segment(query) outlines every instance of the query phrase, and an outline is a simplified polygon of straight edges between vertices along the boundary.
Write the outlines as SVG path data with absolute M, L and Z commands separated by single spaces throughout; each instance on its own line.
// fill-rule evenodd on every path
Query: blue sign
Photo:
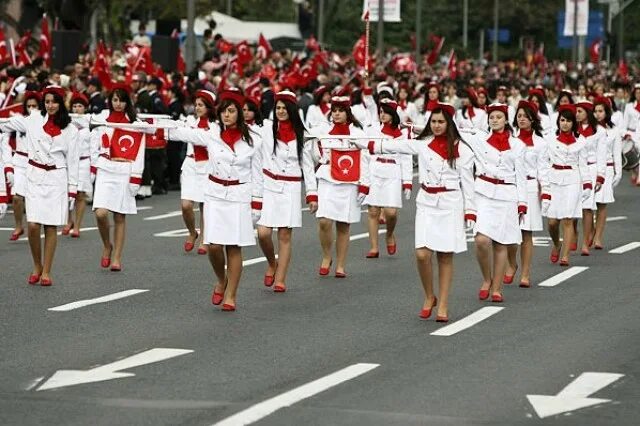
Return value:
M 605 34 L 604 13 L 600 11 L 590 11 L 589 12 L 588 33 L 586 37 L 586 43 L 588 47 L 595 39 L 603 39 Z M 569 36 L 564 36 L 565 11 L 559 11 L 557 17 L 557 24 L 558 46 L 560 48 L 571 49 L 573 45 L 573 37 Z
M 509 29 L 498 29 L 498 43 L 502 43 L 504 44 L 509 43 L 510 39 L 510 33 Z M 487 32 L 487 37 L 489 42 L 493 42 L 494 38 L 494 30 L 492 29 L 488 29 Z

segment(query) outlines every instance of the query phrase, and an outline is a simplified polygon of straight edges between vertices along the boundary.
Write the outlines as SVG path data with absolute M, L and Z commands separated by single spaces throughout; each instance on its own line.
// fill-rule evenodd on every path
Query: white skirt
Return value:
M 69 200 L 68 195 L 68 186 L 66 169 L 57 169 L 46 172 L 46 182 L 28 182 L 25 198 L 25 205 L 27 222 L 38 223 L 44 225 L 62 226 L 67 224 Z
M 263 226 L 273 228 L 296 228 L 302 226 L 301 182 L 284 182 L 284 187 L 282 192 L 275 192 L 265 188 L 263 192 L 262 209 L 261 216 L 257 224 Z
M 132 196 L 129 190 L 129 181 L 130 177 L 129 172 L 130 164 L 123 162 L 113 162 L 119 165 L 111 167 L 115 169 L 119 168 L 126 173 L 119 173 L 99 168 L 96 175 L 95 188 L 93 199 L 93 210 L 103 208 L 116 213 L 127 214 L 137 214 L 137 210 L 135 196 Z
M 521 230 L 528 231 L 541 231 L 544 229 L 541 211 L 541 206 L 540 195 L 538 191 L 538 184 L 537 180 L 527 180 L 527 213 L 524 215 L 523 222 L 520 226 Z
M 204 216 L 206 225 L 203 240 L 204 244 L 211 244 L 245 246 L 250 246 L 255 245 L 255 239 L 251 211 L 251 204 L 248 202 L 238 202 L 230 201 L 206 195 L 204 205 Z
M 476 191 L 475 196 L 477 211 L 477 220 L 474 229 L 474 236 L 479 233 L 484 235 L 501 244 L 520 244 L 522 240 L 521 230 L 519 225 L 518 206 L 517 201 L 506 201 L 489 198 L 477 192 Z
M 205 202 L 205 189 L 207 185 L 208 177 L 207 173 L 199 174 L 192 170 L 187 169 L 182 171 L 181 176 L 181 199 L 201 203 Z
M 597 173 L 597 164 L 592 164 L 587 166 L 588 172 L 588 181 L 591 182 L 593 190 L 592 190 L 590 195 L 588 199 L 582 201 L 582 209 L 591 210 L 596 210 L 595 192 L 595 188 Z
M 372 175 L 371 180 L 369 193 L 366 197 L 363 203 L 370 206 L 394 208 L 402 208 L 402 180 L 395 178 L 384 178 Z
M 464 225 L 464 213 L 463 200 L 461 191 L 450 191 L 439 195 L 438 205 L 434 206 L 427 205 L 420 203 L 416 203 L 415 230 L 415 247 L 416 249 L 425 247 L 433 251 L 445 253 L 459 253 L 467 250 L 467 246 Z
M 546 217 L 552 219 L 582 218 L 582 183 L 578 182 L 573 184 L 561 185 L 550 183 L 550 187 L 551 199 L 549 208 Z
M 20 196 L 25 197 L 27 192 L 27 184 L 26 167 L 20 167 L 14 164 L 14 184 L 11 190 L 12 194 Z
M 90 197 L 93 191 L 93 187 L 91 183 L 90 170 L 90 159 L 86 158 L 79 161 L 78 192 L 85 192 Z
M 360 221 L 361 211 L 357 201 L 358 189 L 357 185 L 353 184 L 340 184 L 331 182 L 323 179 L 319 179 L 318 184 L 318 209 L 316 213 L 316 218 L 325 218 L 339 222 L 348 223 L 357 223 Z
M 605 204 L 613 203 L 615 201 L 614 194 L 613 182 L 615 174 L 614 166 L 607 166 L 605 176 L 605 181 L 602 185 L 601 190 L 595 194 L 595 199 L 596 203 Z

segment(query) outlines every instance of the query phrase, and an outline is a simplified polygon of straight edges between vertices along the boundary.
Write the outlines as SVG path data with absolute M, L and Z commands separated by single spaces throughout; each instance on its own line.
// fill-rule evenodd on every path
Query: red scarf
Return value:
M 325 115 L 329 112 L 330 108 L 330 105 L 324 102 L 321 102 L 319 105 L 320 108 L 323 115 Z
M 403 111 L 406 110 L 408 104 L 406 100 L 400 100 L 402 101 L 398 101 L 398 105 Z
M 129 123 L 130 121 L 124 112 L 111 111 L 109 115 L 106 120 L 107 122 L 118 123 Z
M 534 131 L 530 130 L 529 131 L 521 129 L 519 133 L 518 138 L 522 141 L 529 147 L 530 147 L 534 146 L 533 139 L 533 132 Z
M 242 138 L 242 134 L 239 129 L 235 128 L 227 128 L 221 132 L 221 137 L 224 142 L 234 151 L 234 144 Z
M 380 131 L 384 134 L 392 137 L 395 138 L 402 136 L 402 131 L 397 127 L 392 127 L 389 123 L 385 123 Z
M 251 120 L 247 120 L 244 122 L 248 125 L 254 125 L 255 123 L 255 119 Z
M 277 139 L 283 142 L 288 143 L 292 141 L 296 141 L 297 140 L 295 131 L 292 123 L 289 119 L 285 121 L 279 121 L 278 126 L 277 135 Z
M 439 136 L 435 136 L 432 141 L 428 145 L 428 147 L 439 155 L 446 160 L 448 159 L 448 151 L 447 147 L 448 143 L 446 136 L 443 135 Z M 454 146 L 454 158 L 458 158 L 459 156 L 458 144 L 456 143 Z
M 201 129 L 205 129 L 208 130 L 209 128 L 209 123 L 207 118 L 205 117 L 201 117 L 198 122 L 197 127 Z
M 53 137 L 57 136 L 61 134 L 61 130 L 53 121 L 53 117 L 49 116 L 47 122 L 43 125 L 43 130 L 52 137 Z
M 349 135 L 350 133 L 349 123 L 334 123 L 333 127 L 329 133 L 329 134 L 334 135 Z
M 492 133 L 487 140 L 488 143 L 495 148 L 500 151 L 505 151 L 510 149 L 509 138 L 510 134 L 507 130 L 500 132 L 492 132 Z
M 636 111 L 640 112 L 640 102 L 636 101 L 635 105 L 634 107 Z
M 576 139 L 573 133 L 569 132 L 566 133 L 561 131 L 557 138 L 558 141 L 567 145 L 570 145 L 576 142 Z
M 428 100 L 428 101 L 425 105 L 425 111 L 432 111 L 438 107 L 439 101 L 437 100 Z
M 594 132 L 593 128 L 589 125 L 588 124 L 585 128 L 581 125 L 580 125 L 578 130 L 579 132 L 582 136 L 587 137 L 594 135 L 595 132 Z
M 475 115 L 474 107 L 472 105 L 468 105 L 467 108 L 467 112 L 469 119 L 472 119 Z

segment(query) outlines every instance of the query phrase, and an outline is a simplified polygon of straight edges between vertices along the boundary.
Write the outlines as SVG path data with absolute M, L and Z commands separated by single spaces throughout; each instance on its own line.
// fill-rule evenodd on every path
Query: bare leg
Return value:
M 345 272 L 345 267 L 346 259 L 348 251 L 349 241 L 350 224 L 342 222 L 336 222 L 336 255 L 337 259 L 336 268 L 336 272 Z
M 57 226 L 44 225 L 45 240 L 44 249 L 44 259 L 42 273 L 42 278 L 45 279 L 50 278 L 50 274 L 52 266 L 57 243 Z
M 102 258 L 111 258 L 112 246 L 110 240 L 110 227 L 109 223 L 108 210 L 101 208 L 95 210 L 96 221 L 97 223 L 100 236 L 103 243 L 103 247 Z
M 218 293 L 224 293 L 226 286 L 226 280 L 225 261 L 224 246 L 217 244 L 209 244 L 208 249 L 208 255 L 209 261 L 213 269 L 215 275 L 217 279 L 217 282 L 213 290 Z
M 507 262 L 507 245 L 501 244 L 493 241 L 493 269 L 492 292 L 494 294 L 502 294 L 503 278 L 505 270 L 505 266 Z
M 579 235 L 578 230 L 578 219 L 573 219 L 571 220 L 572 224 L 572 236 L 571 238 L 567 238 L 563 231 L 563 241 L 565 241 L 567 245 L 572 246 L 576 244 L 577 244 L 578 239 Z
M 556 219 L 548 219 L 548 226 L 549 234 L 555 249 L 559 253 L 561 249 L 560 234 L 560 220 Z M 563 242 L 566 246 L 571 243 L 565 239 Z
M 394 233 L 397 222 L 398 214 L 398 209 L 394 208 L 385 208 L 384 210 L 386 221 L 387 234 L 386 235 L 386 241 L 387 245 L 392 245 L 396 244 L 395 234 Z
M 594 219 L 593 211 L 588 209 L 583 209 L 583 233 L 582 246 L 582 250 L 586 250 L 588 251 L 590 243 L 593 237 L 594 226 L 593 225 L 593 217 Z
M 564 243 L 562 246 L 560 261 L 568 261 L 570 252 L 570 242 L 575 240 L 573 221 L 572 219 L 562 219 L 563 235 L 563 239 Z
M 328 268 L 330 264 L 331 260 L 331 252 L 333 241 L 333 221 L 329 219 L 324 218 L 320 218 L 318 221 L 319 237 L 321 245 L 322 251 L 322 260 L 321 267 Z
M 596 222 L 594 238 L 594 244 L 597 246 L 603 246 L 603 238 L 607 215 L 607 204 L 597 203 L 597 209 Z
M 242 252 L 240 246 L 226 246 L 227 262 L 227 275 L 228 279 L 223 302 L 225 304 L 229 304 L 235 306 L 236 302 L 237 290 L 242 272 Z
M 533 253 L 533 233 L 530 231 L 522 231 L 522 236 L 523 240 L 521 246 L 521 263 L 522 267 L 521 276 L 521 283 L 530 283 L 530 276 L 531 264 Z
M 425 247 L 415 250 L 417 268 L 421 281 L 425 295 L 425 299 L 423 305 L 423 309 L 428 309 L 433 305 L 435 296 L 433 286 L 433 278 L 432 257 L 433 251 Z
M 199 210 L 200 208 L 200 229 L 201 243 L 199 247 L 200 248 L 206 249 L 206 244 L 204 244 L 205 221 L 204 216 L 204 203 L 200 203 Z
M 290 228 L 278 228 L 278 265 L 275 277 L 275 283 L 285 283 L 288 269 L 292 254 L 292 250 L 291 239 L 293 230 Z
M 492 281 L 491 270 L 491 254 L 492 240 L 488 237 L 479 233 L 475 235 L 476 255 L 482 276 L 482 281 L 481 290 L 489 290 Z M 502 276 L 500 276 L 501 280 Z
M 195 226 L 194 201 L 182 199 L 181 202 L 182 217 L 186 227 L 189 232 L 189 236 L 187 238 L 187 242 L 194 243 L 197 237 L 197 232 Z
M 125 240 L 126 226 L 126 215 L 119 213 L 114 213 L 114 249 L 112 266 L 121 266 L 121 259 Z
M 505 272 L 505 276 L 511 276 L 515 275 L 518 267 L 517 259 L 518 245 L 514 244 L 508 246 L 507 251 L 507 260 Z
M 379 252 L 378 240 L 379 220 L 381 209 L 380 207 L 370 206 L 368 208 L 368 227 L 370 246 L 370 252 Z
M 87 197 L 85 192 L 79 192 L 77 195 L 75 207 L 75 220 L 73 228 L 74 232 L 79 233 L 84 215 L 86 210 L 87 202 L 86 201 Z M 71 215 L 68 216 L 71 217 Z
M 448 299 L 452 281 L 453 271 L 453 253 L 442 253 L 438 252 L 437 255 L 439 274 L 439 289 L 438 294 L 439 298 L 437 315 L 447 317 L 448 315 Z
M 43 271 L 41 248 L 41 239 L 40 235 L 41 229 L 41 225 L 38 223 L 28 222 L 27 226 L 28 230 L 28 239 L 33 262 L 33 274 L 37 275 L 41 275 Z
M 274 244 L 272 238 L 272 228 L 263 226 L 257 226 L 259 244 L 266 258 L 268 263 L 267 268 L 265 275 L 274 276 L 276 271 L 276 264 L 275 251 Z
M 15 228 L 14 233 L 20 233 L 23 229 L 23 222 L 25 206 L 24 197 L 17 195 L 13 195 L 13 208 L 14 212 Z

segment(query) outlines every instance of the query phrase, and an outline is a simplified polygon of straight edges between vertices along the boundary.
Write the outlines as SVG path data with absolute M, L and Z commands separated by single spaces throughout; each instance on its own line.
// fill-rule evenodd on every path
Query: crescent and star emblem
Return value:
M 352 167 L 353 167 L 354 163 L 353 159 L 348 155 L 343 155 L 338 158 L 338 167 L 342 170 L 343 174 L 347 175 Z M 345 161 L 348 162 L 348 166 L 344 168 L 343 168 L 342 164 L 344 160 Z
M 119 138 L 118 142 L 118 146 L 122 152 L 126 152 L 127 151 L 133 147 L 135 143 L 134 138 L 130 135 L 123 135 Z M 126 140 L 129 143 L 125 143 Z

